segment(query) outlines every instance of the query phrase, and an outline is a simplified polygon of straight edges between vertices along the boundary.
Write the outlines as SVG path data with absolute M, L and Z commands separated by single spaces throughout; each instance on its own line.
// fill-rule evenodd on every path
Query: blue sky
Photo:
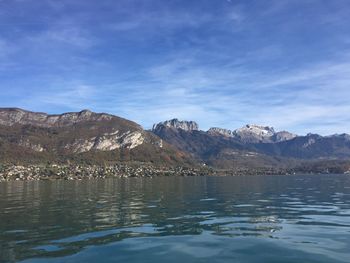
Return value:
M 350 2 L 346 0 L 241 0 L 80 0 L 0 0 L 0 107 L 21 107 L 29 110 L 56 113 L 86 109 L 111 113 L 133 120 L 149 128 L 156 122 L 176 117 L 181 119 L 196 120 L 202 130 L 214 126 L 234 129 L 249 123 L 274 126 L 278 130 L 287 130 L 300 134 L 305 134 L 311 131 L 323 134 L 350 132 Z

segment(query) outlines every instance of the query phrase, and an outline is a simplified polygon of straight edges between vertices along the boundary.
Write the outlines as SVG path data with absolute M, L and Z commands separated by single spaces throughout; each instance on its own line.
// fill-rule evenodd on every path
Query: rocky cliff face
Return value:
M 74 112 L 66 113 L 58 115 L 50 115 L 45 113 L 41 113 L 26 111 L 21 109 L 13 108 L 0 108 L 0 125 L 8 126 L 12 126 L 16 124 L 23 125 L 32 125 L 36 126 L 49 128 L 50 127 L 59 127 L 70 126 L 79 123 L 89 121 L 108 121 L 113 119 L 113 115 L 102 113 L 94 113 L 88 110 L 84 110 L 80 112 Z
M 233 132 L 231 130 L 215 127 L 210 128 L 207 132 L 209 134 L 215 136 L 220 136 L 233 137 Z
M 199 128 L 197 123 L 193 121 L 180 121 L 177 119 L 171 119 L 173 120 L 169 120 L 162 122 L 153 125 L 152 131 L 156 132 L 156 131 L 161 129 L 163 127 L 178 129 L 180 129 L 186 131 L 194 131 L 199 129 Z
M 140 145 L 142 145 L 145 139 L 144 135 L 140 132 L 137 131 L 133 132 L 126 132 L 121 134 L 117 131 L 113 133 L 108 133 L 101 136 L 89 138 L 90 139 L 77 139 L 72 143 L 65 145 L 65 148 L 71 150 L 75 153 L 80 153 L 87 152 L 93 150 L 107 151 L 111 151 L 122 148 L 129 149 L 133 149 Z
M 281 131 L 276 133 L 271 137 L 273 138 L 271 138 L 273 142 L 279 142 L 291 140 L 297 137 L 297 135 L 286 131 Z
M 43 128 L 54 129 L 60 129 L 65 132 L 72 132 L 69 130 L 73 125 L 75 131 L 80 131 L 80 136 L 76 136 L 72 134 L 71 138 L 78 137 L 72 142 L 67 142 L 63 149 L 71 150 L 76 153 L 86 152 L 92 150 L 109 151 L 122 148 L 132 149 L 142 144 L 145 139 L 145 135 L 141 127 L 135 123 L 119 118 L 115 116 L 103 113 L 95 113 L 88 110 L 84 110 L 80 112 L 73 112 L 56 115 L 51 115 L 44 113 L 37 113 L 15 108 L 0 109 L 0 125 L 13 127 L 14 125 L 21 126 L 26 125 Z M 19 145 L 30 148 L 35 151 L 43 152 L 46 149 L 39 144 L 33 144 L 28 137 L 25 141 L 20 141 Z M 84 131 L 84 128 L 89 129 L 89 131 Z

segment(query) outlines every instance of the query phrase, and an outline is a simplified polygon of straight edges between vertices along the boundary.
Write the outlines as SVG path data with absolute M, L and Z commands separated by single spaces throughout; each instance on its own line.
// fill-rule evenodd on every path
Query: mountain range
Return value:
M 0 161 L 4 163 L 13 163 L 72 162 L 95 164 L 119 162 L 145 162 L 166 165 L 204 165 L 219 169 L 234 169 L 238 167 L 290 167 L 308 163 L 337 161 L 341 162 L 350 160 L 350 135 L 346 134 L 323 136 L 311 133 L 304 136 L 300 136 L 286 131 L 275 131 L 273 127 L 254 125 L 250 124 L 235 130 L 216 127 L 211 128 L 207 131 L 200 130 L 198 124 L 193 121 L 182 121 L 174 119 L 155 124 L 151 130 L 145 130 L 137 123 L 106 113 L 95 113 L 88 110 L 53 115 L 28 111 L 16 108 L 0 108 Z

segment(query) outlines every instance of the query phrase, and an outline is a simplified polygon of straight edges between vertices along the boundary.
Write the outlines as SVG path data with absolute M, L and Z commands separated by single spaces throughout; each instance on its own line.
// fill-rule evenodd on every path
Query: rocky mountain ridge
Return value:
M 350 136 L 346 134 L 339 135 L 323 136 L 315 134 L 309 134 L 305 136 L 299 136 L 286 131 L 277 131 L 273 128 L 268 126 L 251 125 L 247 125 L 233 131 L 226 129 L 214 127 L 205 132 L 200 130 L 188 132 L 186 130 L 164 127 L 160 130 L 152 131 L 165 141 L 182 150 L 190 153 L 201 161 L 209 163 L 213 165 L 232 167 L 243 162 L 248 163 L 247 165 L 252 165 L 252 163 L 268 163 L 277 165 L 281 160 L 275 162 L 276 158 L 290 158 L 303 160 L 320 159 L 345 159 L 350 158 Z
M 187 131 L 194 131 L 199 130 L 199 127 L 197 123 L 193 121 L 181 121 L 175 118 L 176 119 L 173 119 L 158 123 L 159 124 L 154 124 L 152 128 L 152 131 L 156 132 L 156 131 L 161 129 L 163 127 L 178 129 L 181 129 Z
M 253 125 L 247 124 L 247 125 L 234 131 L 233 130 L 233 135 L 240 139 L 242 141 L 246 143 L 267 143 L 284 141 L 293 139 L 293 138 L 297 137 L 297 135 L 290 133 L 286 131 L 282 131 L 276 132 L 274 128 L 273 127 L 265 126 Z
M 235 138 L 240 141 L 246 143 L 267 143 L 284 141 L 294 139 L 297 135 L 284 131 L 275 132 L 274 127 L 256 125 L 252 124 L 248 124 L 236 130 L 230 130 L 225 128 L 215 127 L 210 128 L 207 132 L 209 135 L 218 136 L 223 136 Z M 153 125 L 152 131 L 156 133 L 160 131 L 164 128 L 180 129 L 186 131 L 199 131 L 199 127 L 197 123 L 193 121 L 186 121 L 175 119 L 170 119 Z
M 206 132 L 211 135 L 220 135 L 237 139 L 244 143 L 264 143 L 279 142 L 294 139 L 297 135 L 290 133 L 286 131 L 282 131 L 276 132 L 273 127 L 247 124 L 243 127 L 232 131 L 232 130 L 222 128 L 214 127 L 211 128 Z
M 137 124 L 106 113 L 95 113 L 88 110 L 83 110 L 79 112 L 71 112 L 58 115 L 51 115 L 43 113 L 32 112 L 15 108 L 0 108 L 0 125 L 7 126 L 13 126 L 17 125 L 24 126 L 31 126 L 43 128 L 68 128 L 72 126 L 82 124 L 89 125 L 89 123 L 100 123 L 111 124 L 114 122 L 113 126 L 106 130 L 102 133 L 98 132 L 95 136 L 88 138 L 77 138 L 74 142 L 63 145 L 65 149 L 71 150 L 75 153 L 87 152 L 93 149 L 95 150 L 108 151 L 120 148 L 127 148 L 132 149 L 142 144 L 144 140 L 143 128 Z M 35 151 L 46 151 L 40 144 L 36 145 L 32 143 L 28 140 L 21 140 L 20 145 L 28 147 Z M 120 121 L 124 122 L 120 125 L 114 125 Z M 123 126 L 122 129 L 118 129 L 118 126 Z M 98 127 L 90 127 L 96 129 Z
M 92 121 L 108 121 L 117 117 L 112 115 L 104 113 L 94 113 L 89 110 L 83 110 L 79 112 L 72 112 L 60 114 L 56 114 L 52 115 L 44 113 L 27 111 L 17 108 L 0 108 L 0 125 L 8 126 L 12 126 L 17 124 L 24 125 L 32 125 L 36 126 L 49 128 L 50 127 L 59 127 L 70 126 L 81 122 Z

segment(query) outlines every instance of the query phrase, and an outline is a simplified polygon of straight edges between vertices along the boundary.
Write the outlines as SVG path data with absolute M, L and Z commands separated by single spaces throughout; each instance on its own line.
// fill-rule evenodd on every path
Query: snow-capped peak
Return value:
M 257 125 L 253 124 L 247 124 L 247 125 L 234 131 L 233 134 L 237 137 L 242 141 L 248 143 L 258 143 L 262 142 L 266 143 L 286 141 L 286 140 L 290 140 L 296 137 L 296 135 L 285 131 L 280 132 L 276 132 L 273 127 Z
M 275 134 L 275 132 L 274 128 L 267 126 L 263 126 L 252 124 L 248 124 L 243 127 L 236 130 L 235 131 L 236 134 L 245 133 L 254 134 L 260 136 L 271 136 Z

